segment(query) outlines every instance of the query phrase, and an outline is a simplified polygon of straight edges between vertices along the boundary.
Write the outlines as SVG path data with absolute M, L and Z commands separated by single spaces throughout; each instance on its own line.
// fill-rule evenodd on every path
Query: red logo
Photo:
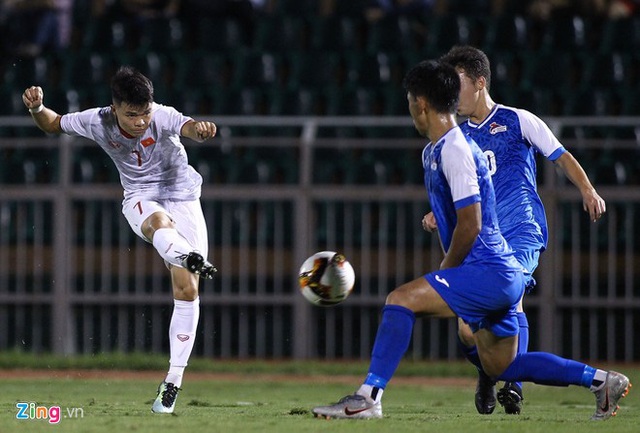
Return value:
M 118 149 L 121 147 L 121 144 L 118 143 L 113 141 L 109 141 L 108 144 L 113 147 L 113 148 Z
M 145 148 L 150 146 L 154 144 L 155 142 L 155 140 L 151 137 L 149 137 L 141 141 L 141 143 Z
M 369 409 L 370 408 L 365 408 L 353 410 L 348 409 L 350 408 L 345 408 L 345 414 L 348 416 L 352 416 L 365 411 Z
M 505 125 L 500 125 L 495 122 L 494 122 L 490 124 L 490 131 L 489 131 L 491 135 L 494 135 L 501 132 L 506 132 L 507 130 L 507 126 Z
M 190 339 L 189 335 L 183 334 L 178 334 L 177 337 L 181 342 L 184 342 Z

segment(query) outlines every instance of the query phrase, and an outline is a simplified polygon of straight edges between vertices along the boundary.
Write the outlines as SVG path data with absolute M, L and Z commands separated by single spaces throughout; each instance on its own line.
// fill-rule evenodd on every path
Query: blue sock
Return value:
M 518 354 L 509 366 L 497 379 L 509 382 L 525 381 L 545 385 L 561 386 L 576 385 L 588 387 L 591 386 L 595 369 L 577 361 L 566 359 L 550 353 L 542 352 L 531 352 Z
M 528 352 L 529 337 L 529 326 L 526 314 L 523 312 L 517 312 L 517 318 L 519 327 L 518 346 L 517 350 L 517 354 L 522 354 Z M 514 383 L 522 390 L 522 383 L 519 381 Z
M 483 371 L 480 359 L 477 350 L 477 346 L 466 346 L 458 337 L 458 346 L 464 357 L 470 362 L 477 367 L 478 371 Z
M 396 305 L 386 305 L 382 311 L 382 318 L 381 323 L 378 329 L 373 349 L 369 371 L 364 384 L 384 389 L 391 378 L 409 346 L 415 320 L 415 314 L 410 310 L 404 307 Z

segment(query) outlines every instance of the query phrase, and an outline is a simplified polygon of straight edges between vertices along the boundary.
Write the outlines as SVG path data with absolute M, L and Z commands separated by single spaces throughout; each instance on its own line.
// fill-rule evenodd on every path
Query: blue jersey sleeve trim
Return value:
M 457 201 L 454 204 L 456 210 L 457 210 L 470 205 L 481 201 L 481 197 L 479 193 L 474 195 L 470 196 Z
M 550 161 L 554 161 L 558 159 L 562 154 L 566 153 L 566 149 L 564 147 L 560 147 L 554 151 L 548 158 Z

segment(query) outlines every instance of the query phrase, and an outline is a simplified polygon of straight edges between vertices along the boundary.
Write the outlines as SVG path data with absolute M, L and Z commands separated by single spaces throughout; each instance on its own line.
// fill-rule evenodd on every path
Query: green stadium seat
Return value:
M 543 52 L 541 53 L 529 52 L 523 56 L 525 65 L 523 81 L 523 86 L 527 88 L 535 89 L 540 87 L 553 90 L 558 89 L 575 89 L 581 87 L 584 81 L 585 69 L 585 56 L 580 53 L 573 54 L 560 52 Z
M 624 85 L 626 81 L 626 73 L 629 63 L 629 59 L 627 55 L 621 52 L 613 52 L 611 53 L 603 53 L 595 55 L 588 55 L 585 70 L 586 80 L 586 85 L 590 88 L 604 89 L 613 88 Z
M 145 50 L 160 51 L 178 50 L 184 47 L 184 35 L 183 22 L 177 18 L 170 18 L 161 17 L 145 20 L 140 43 L 140 47 Z
M 328 86 L 341 86 L 345 79 L 344 65 L 337 53 L 325 51 L 305 51 L 307 52 L 291 53 L 288 57 L 289 78 L 288 87 L 294 89 L 298 87 L 314 89 L 319 89 Z
M 347 16 L 335 15 L 317 18 L 311 21 L 311 26 L 312 30 L 310 43 L 313 50 L 328 51 L 359 51 L 364 49 L 365 43 L 365 21 Z
M 568 52 L 582 51 L 588 48 L 589 40 L 590 22 L 581 16 L 577 15 L 566 16 L 562 15 L 551 19 L 543 25 L 542 33 L 542 49 L 548 51 L 570 53 Z
M 505 52 L 514 52 L 527 49 L 529 41 L 529 36 L 528 32 L 529 22 L 525 17 L 518 15 L 504 14 L 500 16 L 492 19 L 487 26 L 486 43 L 486 53 Z
M 255 52 L 254 51 L 248 52 L 240 51 L 235 54 L 233 62 L 235 66 L 233 75 L 234 79 L 231 84 L 233 88 L 252 87 L 273 88 L 282 86 L 284 80 L 281 57 L 275 53 L 259 51 Z
M 352 87 L 356 87 L 361 86 L 366 87 L 385 86 L 393 84 L 401 87 L 402 77 L 405 71 L 401 71 L 399 63 L 394 55 L 383 52 L 377 52 L 373 53 L 356 53 L 348 55 L 345 60 L 347 84 Z
M 366 51 L 373 54 L 383 51 L 386 52 L 400 52 L 407 49 L 412 49 L 415 44 L 415 40 L 413 36 L 411 21 L 407 17 L 392 15 L 386 15 L 380 19 L 372 22 L 368 22 L 367 29 L 367 36 Z
M 237 20 L 229 17 L 211 17 L 205 16 L 199 18 L 195 24 L 194 48 L 199 48 L 210 51 L 229 52 L 245 47 L 247 43 L 240 24 Z
M 637 52 L 640 47 L 640 17 L 636 16 L 630 18 L 605 20 L 598 51 L 602 53 L 620 52 L 627 53 L 632 53 Z
M 252 46 L 252 48 L 258 51 L 281 52 L 287 52 L 308 49 L 310 45 L 311 31 L 311 26 L 305 21 L 293 15 L 272 15 L 262 17 L 257 21 L 255 34 Z

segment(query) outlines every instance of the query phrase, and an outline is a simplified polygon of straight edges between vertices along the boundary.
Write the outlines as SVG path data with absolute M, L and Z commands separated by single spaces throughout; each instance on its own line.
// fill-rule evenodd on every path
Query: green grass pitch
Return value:
M 113 371 L 86 375 L 72 371 L 51 370 L 50 377 L 40 369 L 39 377 L 29 377 L 28 371 L 9 372 L 1 361 L 3 377 L 0 387 L 0 432 L 59 432 L 71 433 L 110 432 L 123 433 L 190 432 L 261 432 L 265 433 L 300 432 L 393 432 L 476 433 L 489 432 L 534 433 L 638 432 L 640 424 L 639 396 L 632 389 L 628 397 L 622 400 L 618 416 L 606 422 L 590 422 L 595 406 L 593 395 L 580 387 L 556 388 L 525 384 L 525 407 L 521 416 L 507 416 L 499 406 L 493 415 L 483 416 L 475 413 L 473 371 L 467 364 L 447 364 L 409 363 L 398 371 L 396 382 L 392 380 L 383 398 L 384 420 L 326 420 L 313 418 L 310 411 L 313 406 L 333 402 L 356 389 L 366 369 L 365 363 L 348 364 L 302 363 L 222 362 L 218 371 L 208 372 L 196 366 L 190 377 L 188 371 L 173 415 L 151 414 L 150 408 L 158 383 L 163 377 L 163 371 L 142 371 L 119 374 Z M 60 423 L 51 425 L 46 419 L 17 419 L 16 403 L 31 402 L 38 406 L 60 406 Z M 616 367 L 630 376 L 632 382 L 640 383 L 640 370 L 626 366 Z M 439 380 L 439 376 L 448 378 L 450 383 Z M 431 376 L 432 380 L 424 380 L 424 376 Z M 352 376 L 341 376 L 346 372 Z

